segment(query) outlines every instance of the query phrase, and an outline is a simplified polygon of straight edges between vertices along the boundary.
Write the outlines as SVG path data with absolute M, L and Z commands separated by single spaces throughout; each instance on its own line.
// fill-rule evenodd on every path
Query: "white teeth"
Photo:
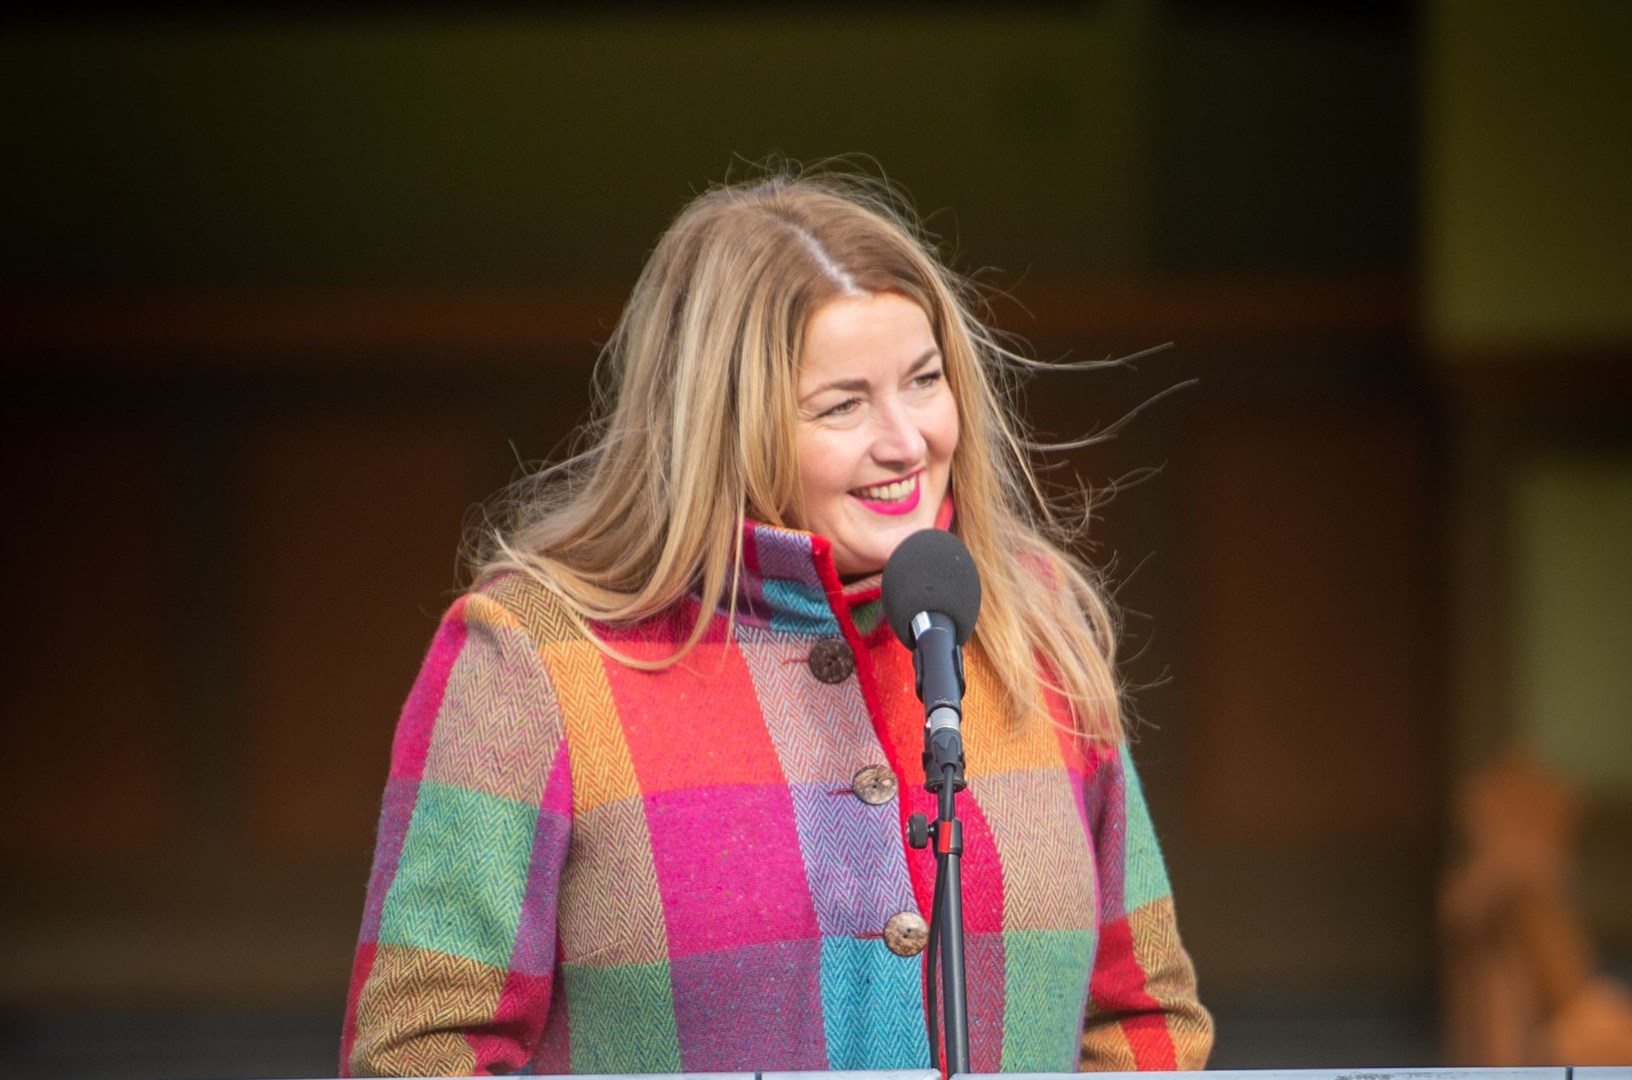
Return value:
M 856 489 L 857 495 L 870 501 L 885 502 L 896 502 L 905 499 L 915 489 L 916 477 L 912 478 L 872 487 Z

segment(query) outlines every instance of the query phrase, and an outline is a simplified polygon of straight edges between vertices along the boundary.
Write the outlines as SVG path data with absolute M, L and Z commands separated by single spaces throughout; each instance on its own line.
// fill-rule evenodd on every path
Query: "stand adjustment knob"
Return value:
M 916 849 L 922 849 L 928 846 L 930 828 L 926 815 L 919 813 L 915 813 L 909 816 L 907 823 L 907 837 L 909 845 Z

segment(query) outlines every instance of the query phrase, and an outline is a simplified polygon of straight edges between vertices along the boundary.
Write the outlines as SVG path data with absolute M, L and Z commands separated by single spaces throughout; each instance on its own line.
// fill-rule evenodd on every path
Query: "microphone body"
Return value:
M 939 612 L 921 612 L 914 616 L 911 623 L 914 639 L 913 651 L 917 693 L 926 710 L 925 773 L 932 790 L 937 790 L 951 766 L 954 791 L 966 787 L 961 739 L 961 708 L 965 682 L 961 649 L 951 617 Z

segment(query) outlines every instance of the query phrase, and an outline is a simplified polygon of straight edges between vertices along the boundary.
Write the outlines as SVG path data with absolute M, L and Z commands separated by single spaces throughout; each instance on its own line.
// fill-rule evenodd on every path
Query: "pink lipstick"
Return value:
M 883 502 L 868 499 L 854 492 L 850 493 L 852 497 L 873 512 L 893 516 L 908 514 L 917 508 L 920 501 L 922 488 L 921 471 L 910 476 L 912 484 L 910 492 L 906 497 L 897 501 Z

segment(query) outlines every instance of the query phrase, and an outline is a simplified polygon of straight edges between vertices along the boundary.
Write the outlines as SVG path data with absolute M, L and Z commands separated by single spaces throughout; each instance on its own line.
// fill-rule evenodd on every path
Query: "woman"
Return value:
M 598 1073 L 927 1067 L 922 953 L 934 855 L 905 846 L 906 815 L 935 810 L 921 787 L 922 710 L 913 693 L 910 659 L 881 618 L 878 573 L 899 540 L 922 527 L 952 528 L 970 549 L 984 581 L 982 616 L 966 653 L 965 741 L 970 788 L 960 796 L 972 1066 L 977 1072 L 1200 1068 L 1212 1035 L 1175 929 L 1167 879 L 1120 727 L 1108 610 L 1080 563 L 1048 539 L 1031 511 L 1036 488 L 996 379 L 1005 354 L 970 315 L 950 275 L 883 198 L 850 181 L 784 178 L 711 191 L 690 204 L 659 242 L 602 357 L 611 402 L 588 453 L 535 479 L 478 566 L 478 584 L 447 613 L 399 722 L 347 1015 L 345 1064 L 357 1073 Z

